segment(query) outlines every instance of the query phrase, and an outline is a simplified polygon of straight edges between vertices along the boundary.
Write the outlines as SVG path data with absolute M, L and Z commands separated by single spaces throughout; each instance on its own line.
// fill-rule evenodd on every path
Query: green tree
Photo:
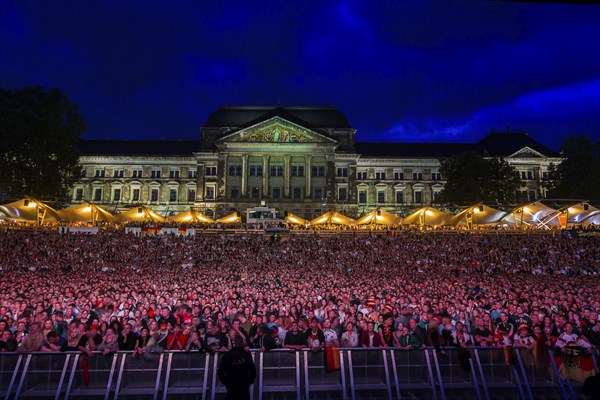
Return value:
M 79 113 L 75 104 L 71 102 L 65 94 L 56 89 L 46 91 L 41 87 L 12 90 L 0 89 L 0 164 L 0 191 L 13 196 L 30 195 L 40 197 L 62 197 L 79 174 L 78 155 L 78 142 L 85 129 L 83 117 Z
M 600 169 L 600 142 L 594 142 L 588 137 L 584 135 L 580 136 L 570 136 L 565 139 L 561 147 L 561 155 L 565 158 L 563 162 L 557 165 L 552 165 L 549 170 L 547 185 L 549 189 L 549 196 L 556 198 L 583 199 L 600 199 L 600 176 L 598 172 Z
M 471 204 L 482 201 L 492 203 L 506 203 L 514 201 L 515 192 L 521 183 L 514 170 L 505 160 L 497 158 L 485 159 L 477 152 L 470 152 L 452 156 L 442 163 L 441 171 L 447 182 L 442 192 L 443 201 L 461 204 Z

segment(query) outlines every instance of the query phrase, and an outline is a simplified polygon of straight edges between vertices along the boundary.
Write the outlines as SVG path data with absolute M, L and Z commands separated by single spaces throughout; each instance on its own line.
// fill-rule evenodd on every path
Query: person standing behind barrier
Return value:
M 243 400 L 250 399 L 250 387 L 254 382 L 256 378 L 256 369 L 250 352 L 244 350 L 244 339 L 238 335 L 234 339 L 233 348 L 225 354 L 222 359 L 217 372 L 220 381 L 227 389 L 226 400 Z

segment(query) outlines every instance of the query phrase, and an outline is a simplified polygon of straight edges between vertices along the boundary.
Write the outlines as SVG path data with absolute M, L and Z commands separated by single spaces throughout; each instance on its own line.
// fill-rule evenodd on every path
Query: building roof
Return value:
M 334 107 L 307 107 L 299 106 L 287 107 L 265 106 L 226 106 L 220 108 L 209 116 L 203 127 L 237 127 L 248 126 L 251 122 L 264 120 L 274 116 L 278 116 L 303 125 L 309 125 L 316 128 L 352 128 L 345 114 Z
M 477 144 L 471 143 L 426 143 L 404 142 L 356 142 L 356 153 L 366 157 L 390 157 L 413 158 L 440 158 L 449 157 L 453 155 L 471 151 L 478 151 Z
M 137 156 L 145 155 L 156 156 L 190 156 L 199 149 L 199 141 L 156 140 L 81 140 L 79 144 L 80 153 L 84 155 L 109 155 L 114 156 L 118 155 Z
M 525 133 L 492 133 L 488 135 L 478 143 L 484 155 L 495 156 L 508 156 L 526 147 L 528 147 L 546 156 L 553 157 L 559 157 L 558 153 L 557 153 Z
M 443 158 L 467 152 L 478 152 L 484 156 L 503 157 L 509 156 L 526 147 L 528 147 L 548 157 L 560 157 L 557 153 L 525 133 L 493 133 L 476 143 L 449 143 L 383 142 L 356 142 L 356 152 L 365 157 L 392 157 L 415 158 Z

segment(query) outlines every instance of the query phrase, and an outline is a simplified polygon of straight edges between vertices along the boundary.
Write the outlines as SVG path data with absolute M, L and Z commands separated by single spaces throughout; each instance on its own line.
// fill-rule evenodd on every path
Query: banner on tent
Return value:
M 600 237 L 600 229 L 571 229 L 563 231 L 563 236 L 566 237 Z
M 60 226 L 57 228 L 59 233 L 76 233 L 93 234 L 97 234 L 100 228 L 96 227 L 82 227 L 64 226 Z

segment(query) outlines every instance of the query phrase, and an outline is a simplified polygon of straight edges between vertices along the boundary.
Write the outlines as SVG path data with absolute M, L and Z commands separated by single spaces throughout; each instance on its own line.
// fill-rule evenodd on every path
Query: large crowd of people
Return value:
M 409 350 L 431 345 L 442 353 L 445 346 L 547 346 L 559 349 L 573 345 L 589 350 L 600 347 L 600 239 L 593 237 L 570 238 L 557 235 L 487 235 L 404 232 L 395 234 L 345 235 L 294 235 L 278 241 L 259 235 L 137 236 L 118 231 L 107 231 L 94 235 L 72 234 L 32 230 L 0 230 L 0 351 L 80 351 L 92 357 L 94 351 L 107 354 L 122 350 L 132 351 L 134 357 L 151 358 L 163 350 L 228 351 L 239 335 L 246 347 L 267 351 L 275 348 L 320 350 L 329 347 L 392 347 Z

